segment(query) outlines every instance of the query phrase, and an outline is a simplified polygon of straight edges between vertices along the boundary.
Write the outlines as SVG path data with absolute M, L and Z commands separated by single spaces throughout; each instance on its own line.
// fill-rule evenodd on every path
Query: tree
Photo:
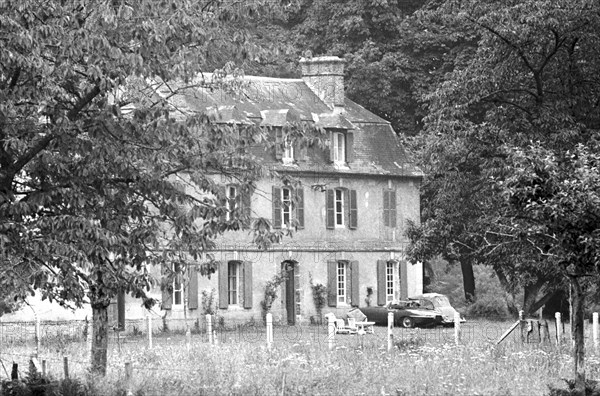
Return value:
M 523 2 L 446 2 L 434 11 L 424 12 L 423 17 L 448 29 L 462 31 L 465 37 L 474 37 L 476 46 L 463 48 L 455 57 L 454 70 L 425 97 L 429 112 L 424 133 L 414 141 L 427 176 L 423 188 L 425 198 L 423 210 L 425 220 L 421 229 L 414 232 L 414 254 L 443 253 L 473 262 L 492 265 L 505 285 L 523 285 L 526 292 L 525 311 L 531 312 L 542 306 L 562 283 L 551 270 L 556 264 L 543 257 L 535 247 L 515 241 L 509 243 L 501 238 L 506 231 L 502 224 L 506 209 L 497 182 L 511 174 L 512 166 L 506 154 L 505 147 L 524 147 L 534 140 L 540 140 L 550 148 L 564 150 L 587 140 L 598 122 L 598 80 L 593 69 L 598 66 L 597 47 L 598 36 L 593 31 L 598 25 L 596 5 L 588 2 L 527 1 Z M 422 238 L 418 235 L 436 237 Z
M 530 295 L 524 308 L 529 313 L 541 306 L 552 292 L 567 282 L 573 286 L 575 297 L 574 311 L 581 312 L 582 275 L 590 275 L 596 255 L 595 231 L 587 224 L 594 215 L 595 187 L 584 188 L 582 183 L 593 183 L 596 177 L 597 134 L 600 127 L 600 80 L 596 71 L 600 69 L 599 43 L 600 11 L 597 2 L 579 1 L 532 0 L 499 2 L 487 1 L 448 2 L 440 7 L 446 17 L 439 21 L 449 28 L 471 32 L 477 36 L 476 46 L 457 55 L 454 69 L 426 98 L 429 111 L 424 134 L 414 141 L 421 148 L 420 157 L 427 175 L 424 189 L 430 193 L 424 209 L 430 216 L 416 235 L 426 236 L 414 238 L 415 246 L 426 245 L 428 235 L 436 248 L 452 250 L 453 244 L 468 245 L 459 254 L 468 255 L 475 261 L 491 265 L 506 284 L 523 286 Z M 583 376 L 583 340 L 576 336 L 575 361 L 576 378 L 581 385 Z M 575 319 L 574 334 L 581 332 L 582 316 Z M 534 141 L 537 149 L 529 149 Z
M 265 132 L 253 126 L 216 126 L 205 114 L 182 114 L 150 87 L 155 81 L 172 88 L 172 96 L 183 88 L 205 83 L 223 89 L 235 89 L 237 72 L 231 64 L 215 73 L 216 78 L 206 82 L 196 76 L 220 61 L 223 54 L 237 54 L 231 59 L 260 56 L 260 49 L 249 44 L 243 30 L 247 15 L 263 15 L 272 2 L 254 2 L 244 5 L 219 1 L 198 2 L 175 0 L 166 3 L 147 0 L 117 1 L 59 1 L 40 4 L 38 0 L 5 1 L 0 4 L 0 241 L 2 284 L 10 284 L 23 297 L 36 288 L 46 298 L 68 305 L 91 304 L 93 312 L 92 371 L 102 374 L 106 372 L 107 340 L 107 306 L 120 290 L 142 299 L 146 308 L 156 303 L 145 294 L 154 281 L 148 267 L 155 264 L 171 268 L 172 262 L 202 261 L 200 272 L 208 275 L 216 268 L 210 254 L 215 238 L 226 231 L 249 228 L 252 214 L 236 209 L 226 221 L 227 199 L 211 175 L 217 173 L 238 179 L 241 191 L 249 194 L 262 171 L 258 161 L 248 148 L 254 145 L 269 146 Z M 254 238 L 263 246 L 282 237 L 281 233 L 271 233 L 266 219 L 258 219 Z M 306 130 L 296 129 L 297 136 L 305 136 Z

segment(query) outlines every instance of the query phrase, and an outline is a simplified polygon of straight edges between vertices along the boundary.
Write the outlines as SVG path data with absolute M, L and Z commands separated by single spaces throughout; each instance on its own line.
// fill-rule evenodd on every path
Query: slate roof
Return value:
M 209 88 L 191 84 L 186 87 L 158 82 L 152 85 L 157 95 L 164 98 L 168 98 L 174 109 L 183 117 L 189 114 L 211 112 L 223 113 L 220 122 L 230 121 L 237 116 L 240 122 L 252 121 L 264 125 L 265 117 L 269 118 L 268 124 L 289 118 L 293 114 L 294 118 L 300 117 L 301 121 L 314 122 L 339 123 L 342 127 L 350 129 L 354 134 L 354 160 L 345 167 L 335 167 L 329 160 L 328 154 L 323 149 L 313 148 L 308 150 L 307 160 L 286 166 L 273 158 L 265 158 L 275 169 L 288 172 L 313 172 L 355 175 L 370 175 L 416 177 L 423 177 L 422 173 L 410 159 L 389 122 L 376 115 L 349 99 L 345 98 L 345 110 L 342 117 L 333 114 L 331 109 L 300 79 L 285 79 L 250 76 L 244 76 L 241 85 L 234 89 Z M 212 76 L 205 72 L 204 80 L 209 82 Z M 281 111 L 293 108 L 292 112 Z

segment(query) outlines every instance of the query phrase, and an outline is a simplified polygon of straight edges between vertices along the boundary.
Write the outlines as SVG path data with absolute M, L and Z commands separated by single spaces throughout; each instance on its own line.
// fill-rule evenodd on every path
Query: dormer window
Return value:
M 333 162 L 343 164 L 346 162 L 346 137 L 344 133 L 340 132 L 332 132 L 332 146 L 331 148 L 333 156 Z
M 284 143 L 284 149 L 282 153 L 282 162 L 285 163 L 293 163 L 294 161 L 294 147 L 290 140 L 286 140 Z

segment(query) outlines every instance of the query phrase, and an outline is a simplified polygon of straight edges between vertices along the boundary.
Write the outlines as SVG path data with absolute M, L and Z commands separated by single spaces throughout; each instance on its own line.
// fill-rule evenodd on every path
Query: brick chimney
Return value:
M 302 73 L 302 78 L 310 89 L 336 114 L 344 112 L 344 68 L 345 60 L 335 56 L 323 56 L 312 58 L 301 58 L 300 62 Z

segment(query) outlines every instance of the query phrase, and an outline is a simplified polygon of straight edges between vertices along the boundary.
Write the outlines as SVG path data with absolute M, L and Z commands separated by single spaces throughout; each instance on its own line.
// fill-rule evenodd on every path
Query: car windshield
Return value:
M 434 296 L 435 305 L 438 306 L 443 307 L 447 307 L 451 306 L 449 301 L 447 297 L 445 296 L 436 296 L 435 298 Z

